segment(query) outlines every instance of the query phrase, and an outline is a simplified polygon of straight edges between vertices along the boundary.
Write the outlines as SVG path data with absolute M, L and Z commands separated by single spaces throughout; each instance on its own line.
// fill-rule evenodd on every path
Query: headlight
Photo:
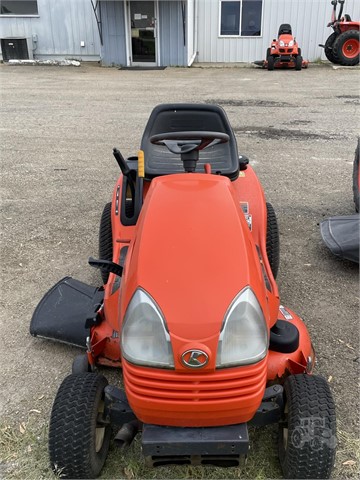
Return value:
M 289 47 L 293 47 L 294 46 L 294 42 L 295 41 L 291 40 L 288 45 Z
M 122 354 L 125 359 L 134 364 L 164 368 L 174 368 L 174 361 L 169 334 L 166 328 L 165 321 L 159 308 L 151 297 L 143 289 L 137 289 L 128 306 L 125 316 L 122 331 L 121 340 Z
M 285 42 L 282 40 L 281 39 L 279 43 L 281 47 L 284 47 L 285 46 Z
M 216 366 L 220 368 L 223 367 L 231 367 L 239 365 L 244 365 L 256 363 L 265 357 L 268 349 L 268 329 L 259 302 L 250 287 L 247 287 L 237 295 L 226 313 L 219 339 Z

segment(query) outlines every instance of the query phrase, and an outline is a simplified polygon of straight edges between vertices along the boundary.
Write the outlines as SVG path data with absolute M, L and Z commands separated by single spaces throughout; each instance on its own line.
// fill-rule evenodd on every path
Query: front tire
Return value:
M 280 425 L 279 448 L 279 455 L 284 477 L 290 479 L 317 479 L 330 478 L 335 459 L 336 427 L 335 407 L 329 386 L 324 378 L 305 374 L 290 375 L 286 380 L 284 385 L 285 399 L 285 415 L 284 422 Z
M 359 31 L 353 30 L 349 30 L 344 32 L 338 36 L 333 45 L 333 53 L 339 64 L 346 66 L 354 66 L 359 64 L 360 47 L 360 38 Z
M 91 373 L 74 374 L 65 378 L 59 389 L 54 402 L 51 414 L 49 432 L 49 448 L 50 460 L 53 471 L 63 478 L 97 478 L 105 462 L 109 446 L 111 430 L 110 425 L 98 424 L 98 416 L 103 411 L 104 405 L 103 399 L 104 389 L 108 382 L 102 375 Z
M 297 71 L 301 71 L 302 67 L 302 65 L 303 59 L 301 55 L 300 54 L 298 55 L 297 56 L 295 60 L 295 70 Z
M 267 63 L 268 61 L 267 67 L 268 71 L 273 71 L 275 66 L 275 60 L 273 56 L 271 55 L 267 57 Z

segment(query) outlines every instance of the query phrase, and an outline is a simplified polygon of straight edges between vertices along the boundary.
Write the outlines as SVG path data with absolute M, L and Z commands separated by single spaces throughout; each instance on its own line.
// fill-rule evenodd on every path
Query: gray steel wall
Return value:
M 38 0 L 38 17 L 12 17 L 0 16 L 0 38 L 12 37 L 31 38 L 36 35 L 37 41 L 34 45 L 34 58 L 42 59 L 47 58 L 74 58 L 88 60 L 98 60 L 100 52 L 100 43 L 98 31 L 90 0 Z M 81 41 L 85 41 L 85 46 L 81 48 Z
M 184 46 L 183 24 L 181 6 L 181 2 L 175 1 L 159 1 L 159 24 L 160 46 L 160 65 L 175 66 L 187 66 L 187 53 L 186 46 Z
M 115 65 L 127 65 L 126 60 L 125 22 L 124 15 L 124 3 L 118 1 L 114 2 L 110 1 L 100 1 L 100 11 L 102 27 L 103 45 L 101 49 L 101 63 L 106 66 Z
M 332 7 L 330 0 L 263 0 L 263 20 L 262 37 L 242 38 L 219 38 L 219 0 L 199 0 L 198 29 L 198 55 L 196 61 L 201 62 L 251 62 L 264 59 L 266 51 L 272 39 L 276 37 L 280 23 L 291 23 L 294 33 L 301 47 L 304 58 L 314 61 L 324 57 L 323 49 L 318 46 L 319 42 L 323 44 L 332 31 L 332 29 L 325 27 L 330 20 Z M 344 13 L 349 13 L 354 20 L 360 20 L 360 0 L 346 0 Z

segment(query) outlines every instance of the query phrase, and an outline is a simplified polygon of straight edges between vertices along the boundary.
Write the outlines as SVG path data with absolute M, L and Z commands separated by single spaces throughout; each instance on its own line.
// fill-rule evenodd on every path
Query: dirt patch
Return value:
M 296 119 L 289 122 L 290 125 L 307 125 L 313 123 L 312 121 L 308 120 L 302 120 Z
M 319 140 L 330 140 L 336 137 L 333 135 L 326 135 L 324 134 L 307 132 L 300 130 L 281 129 L 270 127 L 265 127 L 247 126 L 245 127 L 238 127 L 234 128 L 235 133 L 237 134 L 249 136 L 256 136 L 262 139 L 271 140 L 281 140 L 285 139 L 298 141 Z
M 279 108 L 290 107 L 294 108 L 295 106 L 289 103 L 285 102 L 281 102 L 266 100 L 233 100 L 209 99 L 204 102 L 210 104 L 217 104 L 223 106 L 251 107 L 274 107 Z
M 360 99 L 360 95 L 340 95 L 336 96 L 336 98 L 343 99 Z
M 345 104 L 347 104 L 360 105 L 360 95 L 338 95 L 340 96 L 336 96 L 336 98 L 343 99 Z

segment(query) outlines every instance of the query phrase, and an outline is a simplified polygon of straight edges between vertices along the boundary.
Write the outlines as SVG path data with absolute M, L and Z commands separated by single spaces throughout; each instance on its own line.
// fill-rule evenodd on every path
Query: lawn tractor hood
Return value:
M 154 178 L 147 195 L 138 223 L 136 236 L 126 272 L 125 289 L 123 293 L 121 311 L 126 312 L 123 329 L 123 353 L 126 359 L 127 334 L 136 335 L 136 330 L 143 330 L 148 321 L 144 313 L 144 324 L 128 325 L 128 318 L 132 316 L 141 296 L 146 305 L 152 305 L 154 315 L 162 318 L 166 336 L 170 337 L 176 365 L 177 352 L 200 350 L 209 357 L 208 368 L 214 369 L 220 333 L 228 313 L 242 291 L 242 299 L 254 303 L 263 324 L 267 317 L 264 288 L 260 269 L 256 260 L 257 253 L 245 218 L 233 195 L 231 181 L 225 177 L 201 174 L 178 174 Z

